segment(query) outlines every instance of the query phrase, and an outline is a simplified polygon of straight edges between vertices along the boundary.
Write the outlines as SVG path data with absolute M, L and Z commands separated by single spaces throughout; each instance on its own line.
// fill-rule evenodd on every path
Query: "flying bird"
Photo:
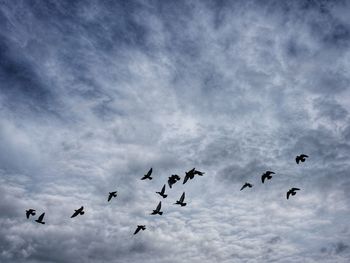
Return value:
M 289 189 L 289 190 L 286 195 L 286 196 L 288 200 L 290 195 L 294 196 L 297 192 L 296 191 L 301 189 L 298 188 L 293 188 Z
M 195 175 L 203 176 L 206 173 L 196 170 L 195 169 L 196 168 L 191 169 L 190 171 L 186 172 L 186 173 L 183 184 L 185 184 L 188 180 L 189 179 L 193 179 Z
M 37 223 L 45 224 L 45 222 L 43 220 L 45 213 L 43 213 L 37 218 L 39 219 L 35 220 Z
M 164 213 L 160 211 L 161 207 L 161 200 L 155 210 L 152 210 L 154 211 L 150 214 L 152 215 L 156 215 L 157 214 L 161 215 Z
M 33 209 L 28 209 L 30 210 L 26 210 L 26 216 L 28 220 L 30 216 L 34 216 L 36 214 L 35 211 L 37 210 Z
M 146 173 L 148 174 L 146 174 L 140 179 L 143 180 L 147 179 L 152 180 L 153 178 L 151 176 L 153 170 L 152 169 L 151 167 L 150 170 Z
M 187 203 L 184 203 L 185 196 L 185 192 L 183 192 L 183 193 L 178 201 L 175 201 L 177 202 L 173 204 L 178 204 L 182 206 L 186 206 Z
M 168 179 L 168 184 L 171 189 L 173 184 L 174 184 L 181 179 L 178 175 L 174 174 L 176 175 L 171 175 Z
M 303 154 L 302 154 L 298 156 L 297 155 L 295 159 L 297 164 L 299 164 L 300 160 L 302 162 L 305 162 L 306 159 L 304 159 L 309 157 L 310 156 Z
M 113 197 L 117 197 L 117 191 L 113 191 L 115 192 L 109 192 L 108 201 L 109 202 Z
M 267 171 L 261 176 L 262 182 L 263 184 L 265 180 L 265 179 L 269 180 L 273 177 L 272 176 L 271 174 L 275 174 L 275 173 L 271 171 Z
M 159 192 L 155 192 L 157 193 L 163 197 L 164 198 L 168 197 L 167 196 L 165 193 L 165 189 L 166 185 L 164 183 L 164 186 L 163 186 L 161 191 Z
M 254 186 L 251 184 L 246 182 L 241 188 L 240 190 L 241 192 L 244 188 L 248 187 L 251 188 Z
M 84 213 L 83 209 L 85 208 L 82 206 L 77 210 L 75 210 L 74 214 L 70 217 L 73 218 L 80 214 L 81 215 L 85 214 Z
M 146 228 L 146 226 L 144 225 L 138 225 L 136 231 L 135 229 L 134 235 L 135 235 L 141 230 L 143 230 L 143 232 Z

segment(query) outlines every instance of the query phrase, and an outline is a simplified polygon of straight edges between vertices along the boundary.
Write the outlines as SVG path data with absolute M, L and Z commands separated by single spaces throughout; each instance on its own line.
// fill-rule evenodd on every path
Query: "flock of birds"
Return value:
M 194 168 L 185 173 L 185 176 L 183 182 L 184 185 L 189 179 L 192 180 L 196 175 L 203 176 L 205 173 L 197 170 Z M 175 174 L 176 175 L 171 175 L 168 179 L 168 184 L 170 188 L 177 182 L 181 180 L 181 177 Z M 272 175 L 275 174 L 273 171 L 267 171 L 261 175 L 261 180 L 263 184 L 267 180 L 272 179 Z M 162 215 L 163 213 L 161 210 L 162 203 L 160 200 L 155 210 L 154 209 L 150 215 Z M 187 205 L 184 201 L 185 197 L 185 193 L 184 191 L 180 198 L 174 204 L 182 207 Z M 295 160 L 297 164 L 306 160 L 310 156 L 303 154 L 296 156 Z M 300 188 L 292 187 L 286 194 L 286 198 L 289 199 L 290 195 L 294 196 Z M 36 215 L 36 209 L 26 209 L 26 215 L 27 219 Z M 153 178 L 151 177 L 153 169 L 151 168 L 140 180 L 152 180 Z M 74 212 L 71 218 L 84 214 L 84 207 L 82 206 Z M 160 192 L 155 192 L 164 198 L 167 198 L 168 194 L 165 194 L 166 185 L 164 184 Z M 45 224 L 44 219 L 45 213 L 44 211 L 35 221 L 41 224 Z M 110 202 L 112 198 L 117 197 L 117 191 L 109 192 L 107 201 Z M 138 233 L 141 230 L 146 230 L 146 225 L 137 225 L 134 235 Z M 253 185 L 247 182 L 241 187 L 240 192 L 247 187 L 252 189 Z

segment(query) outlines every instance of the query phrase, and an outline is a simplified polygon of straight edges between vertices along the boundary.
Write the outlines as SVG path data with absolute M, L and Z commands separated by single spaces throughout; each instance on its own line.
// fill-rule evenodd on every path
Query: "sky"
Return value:
M 47 1 L 1 0 L 0 8 L 0 262 L 16 262 L 67 262 L 205 263 L 258 262 L 350 262 L 350 127 L 349 123 L 350 99 L 350 1 L 135 1 Z M 181 180 L 170 189 L 166 187 L 167 198 L 163 199 L 157 194 L 171 174 L 177 174 L 183 179 L 186 172 L 194 167 L 206 173 L 183 184 Z M 267 169 L 276 173 L 271 180 L 261 184 L 261 176 Z M 150 216 L 158 201 L 162 201 L 163 216 Z M 310 156 L 305 162 L 297 165 L 294 158 L 302 152 Z M 185 191 L 187 206 L 181 207 L 173 205 Z M 302 189 L 287 201 L 286 193 L 292 186 Z M 79 206 L 84 206 L 85 215 L 69 218 Z M 26 219 L 25 209 L 36 208 L 36 217 Z M 33 220 L 44 211 L 46 225 L 38 224 Z M 139 180 L 152 166 L 153 180 Z M 107 203 L 108 192 L 117 190 L 118 197 Z M 146 225 L 146 230 L 133 235 L 137 225 Z M 250 182 L 255 186 L 239 191 L 244 182 Z

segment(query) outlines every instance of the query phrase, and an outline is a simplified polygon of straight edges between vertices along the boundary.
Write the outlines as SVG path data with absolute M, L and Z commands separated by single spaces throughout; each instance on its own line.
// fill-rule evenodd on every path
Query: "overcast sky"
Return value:
M 0 262 L 68 262 L 204 263 L 259 262 L 350 262 L 350 127 L 349 123 L 350 99 L 350 6 L 348 1 L 72 1 L 6 1 L 0 1 Z M 149 216 L 162 198 L 157 194 L 172 173 L 184 177 L 185 172 L 194 167 L 206 174 L 201 177 L 197 176 L 183 185 L 182 181 L 165 190 L 169 197 L 163 200 L 163 216 Z M 261 184 L 261 174 L 270 169 L 277 174 L 270 180 Z M 305 163 L 297 165 L 294 157 L 302 152 L 310 156 Z M 185 190 L 187 206 L 181 207 L 173 205 Z M 71 220 L 72 212 L 83 205 L 86 213 Z M 292 186 L 302 189 L 287 201 L 286 193 Z M 37 209 L 37 216 L 26 220 L 25 210 L 29 208 Z M 139 180 L 153 166 L 153 180 Z M 34 220 L 44 211 L 46 225 L 37 224 Z M 118 197 L 107 203 L 107 194 L 118 190 Z M 145 224 L 147 229 L 134 236 L 136 225 Z M 253 188 L 238 191 L 245 182 L 253 183 Z

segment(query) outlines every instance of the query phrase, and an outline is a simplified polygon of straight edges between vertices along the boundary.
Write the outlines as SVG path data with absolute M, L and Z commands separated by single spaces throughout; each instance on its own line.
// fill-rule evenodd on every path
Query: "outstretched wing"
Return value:
M 310 156 L 303 154 L 301 154 L 300 157 L 303 158 L 308 158 Z
M 189 172 L 188 172 L 185 177 L 184 180 L 183 184 L 185 184 L 188 180 L 190 177 Z
M 287 199 L 289 199 L 290 193 L 292 192 L 288 191 L 286 195 Z
M 179 203 L 183 203 L 183 202 L 185 198 L 185 192 L 183 192 L 183 194 L 181 196 L 179 201 L 181 202 Z
M 135 230 L 134 235 L 136 234 L 140 231 L 142 227 L 141 226 L 137 226 L 137 229 Z
M 153 169 L 151 167 L 147 174 L 147 178 L 148 177 L 152 174 Z
M 298 155 L 295 159 L 296 163 L 299 164 L 300 160 L 299 156 Z
M 72 216 L 70 217 L 73 218 L 75 217 L 80 213 L 79 210 L 76 210 Z
M 31 215 L 30 210 L 26 210 L 26 216 L 28 220 L 29 218 L 30 213 Z
M 161 201 L 160 201 L 156 209 L 156 211 L 160 211 L 161 207 Z
M 38 221 L 42 221 L 44 217 L 45 213 L 43 213 L 39 216 Z
M 266 176 L 264 173 L 261 177 L 262 183 L 264 183 Z
M 246 186 L 247 188 L 247 184 L 245 184 L 241 187 L 240 191 L 242 191 Z
M 165 190 L 165 183 L 164 186 L 162 188 L 161 193 L 164 194 Z
M 109 193 L 108 202 L 112 199 L 113 193 Z
M 301 190 L 299 188 L 293 188 L 291 189 L 292 191 Z

